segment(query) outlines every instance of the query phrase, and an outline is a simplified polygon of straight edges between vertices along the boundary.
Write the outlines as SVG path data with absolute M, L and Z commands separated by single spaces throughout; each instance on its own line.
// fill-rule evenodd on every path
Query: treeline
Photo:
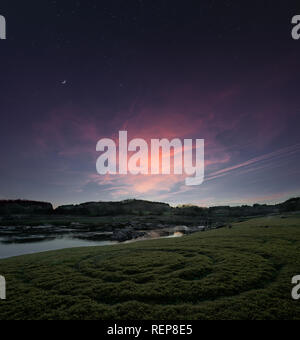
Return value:
M 270 214 L 275 213 L 279 213 L 300 211 L 300 198 L 292 198 L 285 202 L 276 205 L 258 204 L 254 204 L 253 206 L 245 205 L 235 207 L 225 206 L 220 206 L 205 208 L 194 206 L 183 206 L 175 208 L 175 214 L 179 215 L 198 216 L 203 216 L 204 218 L 215 217 L 238 217 L 257 216 Z
M 46 214 L 53 213 L 53 207 L 51 203 L 46 202 L 32 201 L 28 200 L 24 200 L 18 199 L 20 200 L 0 200 L 0 213 L 1 215 L 22 214 L 33 214 L 37 213 L 42 214 Z
M 277 205 L 255 204 L 252 206 L 245 205 L 236 207 L 225 206 L 221 206 L 206 208 L 187 205 L 174 208 L 165 203 L 154 202 L 139 200 L 129 200 L 118 202 L 91 202 L 75 205 L 66 205 L 53 209 L 52 203 L 24 200 L 0 200 L 0 215 L 27 214 L 46 214 L 84 216 L 92 216 L 90 217 L 103 216 L 132 215 L 142 216 L 155 215 L 165 215 L 192 216 L 203 217 L 203 219 L 228 217 L 230 218 L 265 215 L 275 213 L 279 213 L 300 211 L 300 198 L 292 198 L 285 202 Z
M 99 216 L 131 215 L 138 215 L 142 216 L 151 215 L 161 215 L 165 213 L 171 212 L 171 208 L 168 204 L 164 203 L 154 202 L 139 200 L 126 200 L 119 202 L 93 202 L 85 203 L 77 205 L 69 205 L 58 207 L 55 211 L 56 214 L 69 215 Z
M 245 205 L 236 207 L 224 206 L 213 207 L 207 208 L 203 208 L 195 206 L 184 206 L 175 208 L 174 213 L 178 215 L 201 216 L 209 218 L 210 217 L 243 217 L 250 216 L 263 215 L 280 212 L 279 207 L 273 206 L 254 204 L 256 205 L 250 206 Z

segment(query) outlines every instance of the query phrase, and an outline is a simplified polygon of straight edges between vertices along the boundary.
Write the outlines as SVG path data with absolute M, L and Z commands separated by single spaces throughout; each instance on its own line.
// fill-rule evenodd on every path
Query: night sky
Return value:
M 88 201 L 121 200 L 129 198 L 148 199 L 176 204 L 190 203 L 207 206 L 225 204 L 245 204 L 278 202 L 300 194 L 300 97 L 299 93 L 300 71 L 300 40 L 292 40 L 292 17 L 300 12 L 300 1 L 207 1 L 141 0 L 27 1 L 1 0 L 0 12 L 7 20 L 7 40 L 0 40 L 0 153 L 0 198 L 20 198 L 49 201 L 56 205 Z M 96 142 L 102 138 L 116 138 L 120 130 L 127 130 L 130 138 L 143 138 L 148 141 L 152 138 L 205 138 L 206 178 L 204 184 L 194 187 L 185 186 L 183 177 L 174 175 L 100 176 L 96 170 Z

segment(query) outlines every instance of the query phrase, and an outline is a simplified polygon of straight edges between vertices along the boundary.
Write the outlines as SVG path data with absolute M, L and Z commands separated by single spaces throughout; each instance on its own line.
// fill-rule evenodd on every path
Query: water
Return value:
M 57 238 L 53 240 L 47 241 L 34 242 L 24 243 L 18 243 L 6 244 L 0 243 L 0 259 L 16 256 L 36 253 L 54 250 L 69 248 L 82 247 L 95 246 L 99 246 L 112 245 L 118 243 L 111 241 L 88 241 L 63 237 L 61 238 Z
M 119 242 L 111 241 L 93 241 L 83 240 L 67 237 L 60 237 L 55 239 L 35 242 L 17 243 L 12 243 L 6 244 L 1 242 L 4 238 L 0 238 L 0 259 L 8 258 L 10 257 L 38 253 L 47 251 L 64 249 L 69 248 L 83 247 L 96 246 L 105 246 L 109 245 L 120 244 Z M 184 235 L 180 232 L 176 232 L 168 236 L 154 236 L 157 234 L 148 235 L 148 237 L 144 237 L 124 242 L 122 243 L 129 243 L 146 240 L 153 239 L 167 238 L 180 237 Z

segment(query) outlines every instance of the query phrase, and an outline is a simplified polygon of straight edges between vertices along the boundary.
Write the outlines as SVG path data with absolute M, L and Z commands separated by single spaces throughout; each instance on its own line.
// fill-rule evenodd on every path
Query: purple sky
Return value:
M 191 203 L 200 205 L 243 204 L 278 202 L 300 194 L 300 99 L 299 90 L 300 68 L 300 42 L 291 39 L 291 18 L 300 11 L 292 0 L 278 6 L 267 0 L 263 11 L 260 6 L 261 2 L 251 1 L 251 6 L 239 5 L 236 0 L 217 5 L 210 1 L 203 1 L 193 7 L 174 1 L 149 2 L 145 1 L 133 1 L 125 8 L 120 1 L 74 1 L 65 6 L 54 1 L 30 1 L 17 9 L 9 1 L 0 8 L 0 14 L 5 15 L 8 25 L 7 41 L 0 41 L 0 118 L 0 146 L 1 152 L 0 175 L 0 198 L 21 198 L 50 201 L 57 205 L 90 201 L 136 198 L 163 201 L 173 204 Z M 186 187 L 182 176 L 99 176 L 96 171 L 96 142 L 102 138 L 116 138 L 120 130 L 127 130 L 130 138 L 143 138 L 148 141 L 152 138 L 205 138 L 206 177 L 203 185 L 194 187 Z

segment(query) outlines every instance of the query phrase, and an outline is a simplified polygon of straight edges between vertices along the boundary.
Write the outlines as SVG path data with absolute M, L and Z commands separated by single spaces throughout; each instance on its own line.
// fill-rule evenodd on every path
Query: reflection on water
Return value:
M 175 232 L 173 236 L 174 237 L 182 237 L 184 234 L 181 232 Z
M 95 246 L 102 246 L 118 244 L 120 243 L 113 241 L 93 241 L 83 240 L 67 237 L 60 237 L 52 240 L 48 240 L 35 242 L 17 243 L 1 243 L 6 239 L 0 238 L 0 259 L 16 256 L 36 253 L 54 250 L 58 250 L 68 248 L 82 247 Z M 139 241 L 152 239 L 167 238 L 180 237 L 184 235 L 182 232 L 176 232 L 168 236 L 161 236 L 157 233 L 153 232 L 144 237 L 124 242 L 125 243 L 130 243 Z
M 53 240 L 47 241 L 36 242 L 24 243 L 18 243 L 6 244 L 0 243 L 0 258 L 6 258 L 10 257 L 41 252 L 53 250 L 57 250 L 67 248 L 81 247 L 94 246 L 99 246 L 112 245 L 118 242 L 106 241 L 88 241 L 76 239 L 69 238 L 65 237 L 66 238 L 57 238 Z

